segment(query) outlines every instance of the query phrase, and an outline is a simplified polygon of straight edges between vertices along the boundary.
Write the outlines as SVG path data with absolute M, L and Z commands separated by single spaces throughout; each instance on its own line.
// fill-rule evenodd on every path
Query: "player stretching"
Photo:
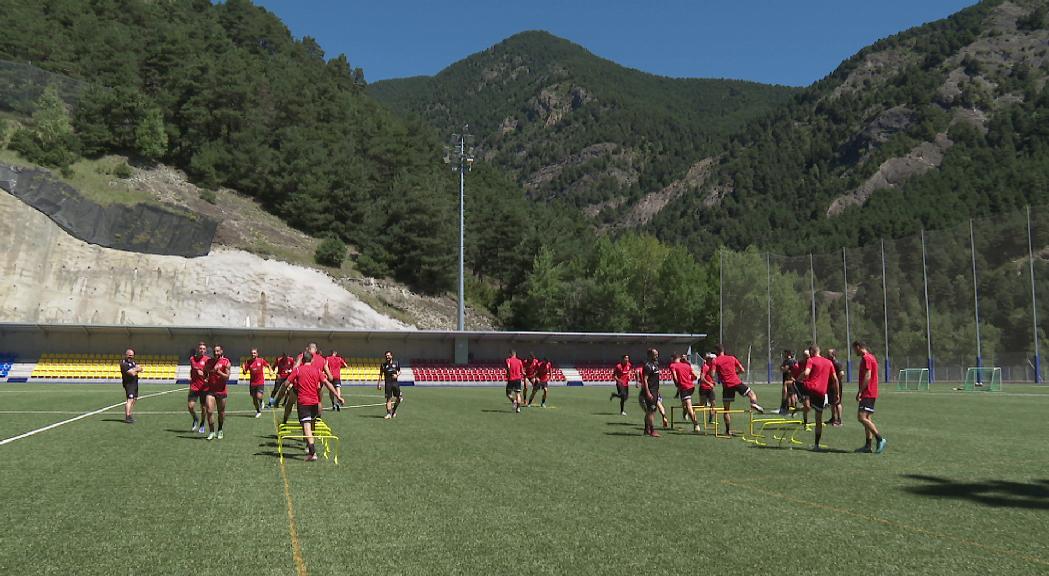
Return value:
M 253 405 L 256 410 L 256 418 L 260 417 L 262 408 L 264 404 L 263 398 L 264 394 L 265 379 L 266 369 L 271 366 L 264 358 L 260 357 L 257 349 L 253 348 L 251 351 L 251 358 L 245 362 L 240 373 L 249 375 L 249 391 Z
M 331 384 L 336 389 L 341 389 L 341 369 L 348 365 L 342 357 L 338 355 L 338 352 L 333 349 L 330 356 L 326 358 L 326 363 L 332 377 Z M 341 405 L 336 402 L 336 398 L 334 394 L 329 394 L 329 398 L 334 411 L 341 411 Z
M 193 419 L 191 431 L 196 431 L 201 434 L 205 434 L 205 418 L 207 410 L 207 401 L 206 397 L 207 381 L 206 372 L 207 366 L 211 359 L 207 354 L 207 345 L 203 342 L 199 342 L 196 351 L 189 359 L 190 373 L 190 381 L 187 408 Z M 196 411 L 198 399 L 200 404 L 200 412 L 199 421 Z
M 691 364 L 685 355 L 680 355 L 670 364 L 671 376 L 673 381 L 677 388 L 681 403 L 682 410 L 692 421 L 695 433 L 701 430 L 692 403 L 692 396 L 695 390 L 695 375 Z
M 623 355 L 622 360 L 613 367 L 613 376 L 616 388 L 616 392 L 610 395 L 610 399 L 619 398 L 620 404 L 620 416 L 626 416 L 625 405 L 629 395 L 629 385 L 633 367 L 631 364 L 629 355 Z
M 837 379 L 833 363 L 828 359 L 821 356 L 819 346 L 814 344 L 810 348 L 810 356 L 806 364 L 804 375 L 805 401 L 803 411 L 807 414 L 810 409 L 815 410 L 815 439 L 813 451 L 821 451 L 820 445 L 823 427 L 822 415 L 827 403 L 827 394 L 829 387 L 835 384 Z
M 745 369 L 736 357 L 725 353 L 724 349 L 720 344 L 715 347 L 716 357 L 714 361 L 714 368 L 722 384 L 723 407 L 725 411 L 723 415 L 726 435 L 731 435 L 731 416 L 727 412 L 731 407 L 737 393 L 749 398 L 751 408 L 759 413 L 764 413 L 763 409 L 757 402 L 756 393 L 740 379 L 739 375 L 745 373 Z
M 341 391 L 333 386 L 328 379 L 325 373 L 314 360 L 314 354 L 308 350 L 303 353 L 301 364 L 294 368 L 288 378 L 288 383 L 293 387 L 297 405 L 299 421 L 302 426 L 307 445 L 307 454 L 305 461 L 317 461 L 313 431 L 313 427 L 320 414 L 320 386 L 328 387 L 329 394 L 334 396 L 341 405 L 342 401 Z
M 206 371 L 208 376 L 207 393 L 207 420 L 210 431 L 206 440 L 223 439 L 224 418 L 227 396 L 227 384 L 231 369 L 231 362 L 224 355 L 222 346 L 215 345 L 213 351 L 214 355 L 208 363 Z M 213 416 L 217 409 L 217 434 Z
M 865 445 L 857 452 L 872 452 L 872 440 L 877 442 L 874 452 L 883 453 L 887 442 L 880 434 L 872 419 L 875 409 L 875 403 L 878 396 L 878 365 L 877 360 L 864 343 L 859 341 L 854 341 L 853 347 L 857 355 L 861 357 L 859 368 L 859 389 L 856 397 L 859 404 L 857 417 L 859 422 L 864 426 L 866 441 Z
M 135 353 L 133 349 L 126 349 L 125 357 L 120 363 L 120 371 L 126 398 L 125 407 L 125 422 L 131 424 L 136 423 L 132 413 L 135 402 L 139 395 L 138 389 L 139 381 L 139 376 L 143 369 L 134 361 Z
M 394 359 L 392 352 L 386 350 L 384 362 L 380 365 L 380 380 L 377 384 L 377 390 L 381 388 L 381 383 L 385 383 L 385 392 L 386 414 L 383 419 L 388 419 L 395 418 L 397 410 L 402 400 L 399 384 L 400 366 L 398 362 Z
M 715 372 L 714 366 L 715 354 L 708 353 L 701 368 L 699 380 L 700 396 L 703 406 L 707 408 L 707 423 L 713 423 L 715 416 L 713 410 L 715 406 L 714 376 Z
M 648 360 L 643 366 L 641 370 L 639 402 L 644 414 L 644 434 L 653 437 L 661 437 L 654 427 L 655 412 L 659 411 L 659 400 L 660 369 L 658 361 L 658 350 L 653 348 L 648 350 Z
M 517 356 L 516 351 L 511 350 L 509 357 L 505 360 L 507 382 L 506 387 L 506 396 L 512 403 L 515 413 L 520 413 L 520 405 L 522 401 L 522 381 L 524 377 L 524 366 L 521 360 Z
M 282 354 L 275 359 L 273 365 L 276 373 L 275 382 L 268 401 L 268 405 L 272 407 L 277 405 L 286 392 L 285 389 L 286 381 L 292 370 L 296 361 L 284 352 Z
M 836 384 L 833 384 L 828 387 L 828 401 L 830 405 L 832 414 L 829 420 L 825 423 L 835 427 L 840 427 L 843 425 L 841 420 L 842 408 L 842 394 L 846 372 L 837 358 L 837 353 L 835 349 L 828 349 L 828 358 L 833 364 L 836 377 Z
M 533 396 L 537 382 L 537 372 L 539 361 L 534 353 L 529 353 L 529 358 L 523 361 L 524 377 L 522 381 L 522 400 L 528 398 L 529 394 L 529 390 L 531 387 Z M 526 407 L 530 405 L 530 402 L 523 402 Z
M 551 373 L 553 370 L 553 365 L 547 358 L 535 360 L 535 376 L 532 383 L 532 391 L 526 406 L 531 406 L 536 394 L 540 389 L 542 390 L 541 403 L 541 407 L 545 408 L 548 395 L 548 389 Z

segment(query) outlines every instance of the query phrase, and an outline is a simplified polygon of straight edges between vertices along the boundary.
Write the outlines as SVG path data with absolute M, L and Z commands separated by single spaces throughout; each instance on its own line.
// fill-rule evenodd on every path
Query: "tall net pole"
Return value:
M 768 382 L 772 383 L 772 340 L 771 327 L 772 323 L 771 290 L 771 255 L 767 251 L 766 255 L 767 265 L 767 374 Z
M 975 252 L 975 248 L 973 226 L 973 222 L 971 217 L 969 221 L 972 272 L 974 292 L 975 338 L 976 336 L 976 368 L 982 367 L 982 353 L 980 331 L 979 300 L 978 281 Z
M 812 333 L 812 339 L 811 344 L 817 344 L 816 313 L 815 286 L 813 255 L 810 251 L 809 257 L 810 261 L 810 287 L 811 309 Z
M 1028 205 L 1026 209 L 1028 239 L 1029 257 L 1029 267 L 1031 286 L 1032 312 L 1032 317 L 1034 352 L 1035 383 L 1042 383 L 1040 361 L 1040 347 L 1038 331 L 1037 305 L 1035 285 L 1034 262 L 1031 221 L 1030 214 L 1030 206 Z
M 469 136 L 468 132 L 469 126 L 465 125 L 461 134 L 453 134 L 452 139 L 453 158 L 446 157 L 446 162 L 454 162 L 453 167 L 459 174 L 459 241 L 457 330 L 461 332 L 465 330 L 465 289 L 464 285 L 465 273 L 465 200 L 465 175 L 471 168 L 474 159 L 467 143 Z
M 724 341 L 724 263 L 723 248 L 719 248 L 719 322 L 719 344 L 723 345 Z
M 884 351 L 884 360 L 883 364 L 885 368 L 884 382 L 891 382 L 891 363 L 889 343 L 889 333 L 887 297 L 886 268 L 886 263 L 884 245 L 884 238 L 881 241 L 881 264 L 882 276 L 881 276 L 883 292 L 883 317 L 884 339 L 885 346 Z
M 842 257 L 844 288 L 844 306 L 846 326 L 846 338 L 845 347 L 847 351 L 846 374 L 846 382 L 851 382 L 851 373 L 852 351 L 851 325 L 849 309 L 849 296 L 846 249 L 844 246 L 842 249 Z
M 923 275 L 923 281 L 925 305 L 926 317 L 927 341 L 927 357 L 928 381 L 930 385 L 934 382 L 934 370 L 931 341 L 931 315 L 929 299 L 926 250 L 924 229 L 921 229 L 921 236 L 922 259 Z

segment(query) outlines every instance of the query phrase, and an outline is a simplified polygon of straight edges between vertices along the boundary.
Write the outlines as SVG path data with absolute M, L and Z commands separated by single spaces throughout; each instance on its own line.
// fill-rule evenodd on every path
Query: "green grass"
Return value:
M 140 203 L 160 204 L 148 191 L 138 189 L 131 185 L 129 181 L 114 176 L 113 172 L 117 165 L 125 162 L 125 158 L 118 156 L 105 156 L 97 159 L 89 159 L 83 158 L 71 165 L 72 175 L 66 178 L 58 168 L 47 168 L 58 179 L 70 185 L 87 198 L 103 205 L 115 204 L 132 205 Z M 24 159 L 15 151 L 0 147 L 0 163 L 36 168 L 40 167 Z
M 710 572 L 720 574 L 1045 574 L 1049 569 L 1049 472 L 1043 420 L 1049 404 L 1045 388 L 1007 386 L 1006 393 L 884 393 L 876 417 L 890 443 L 885 455 L 851 454 L 863 439 L 855 420 L 825 434 L 832 453 L 757 448 L 743 442 L 671 432 L 658 440 L 640 437 L 640 414 L 632 397 L 627 418 L 616 415 L 605 388 L 553 388 L 550 407 L 512 415 L 500 389 L 407 389 L 399 419 L 384 422 L 381 407 L 351 408 L 328 419 L 344 440 L 341 464 L 303 462 L 297 448 L 285 465 L 303 558 L 308 574 L 629 574 Z M 189 432 L 183 392 L 141 400 L 138 425 L 121 424 L 119 410 L 87 418 L 0 447 L 0 502 L 4 503 L 5 532 L 0 538 L 0 574 L 296 574 L 280 467 L 273 455 L 271 417 L 231 416 L 224 441 L 207 442 Z M 5 385 L 0 387 L 3 410 L 88 411 L 121 401 L 118 385 Z M 0 415 L 0 436 L 7 437 L 67 418 L 74 414 L 5 414 Z M 381 403 L 373 388 L 350 388 L 348 404 Z M 246 389 L 234 387 L 230 409 L 248 409 Z M 144 395 L 176 386 L 143 386 Z M 761 386 L 767 404 L 773 388 Z

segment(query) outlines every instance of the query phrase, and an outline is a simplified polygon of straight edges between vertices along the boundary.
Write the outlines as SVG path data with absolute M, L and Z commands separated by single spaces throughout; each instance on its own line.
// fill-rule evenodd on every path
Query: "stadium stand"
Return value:
M 503 361 L 482 361 L 474 362 L 468 365 L 456 365 L 446 361 L 414 359 L 411 365 L 414 377 L 416 382 L 471 383 L 504 382 L 506 378 L 505 365 Z M 561 368 L 555 367 L 551 375 L 551 382 L 565 382 L 566 378 Z
M 610 383 L 614 382 L 613 369 L 608 363 L 603 364 L 579 364 L 576 367 L 584 383 Z M 663 368 L 660 372 L 660 377 L 661 381 L 671 381 L 671 376 L 668 368 Z M 631 382 L 636 381 L 636 377 L 632 377 Z M 640 369 L 641 365 L 639 364 L 634 367 Z
M 379 368 L 384 359 L 380 357 L 350 357 L 345 359 L 348 366 L 342 369 L 342 379 L 344 382 L 349 381 L 360 381 L 374 383 L 379 379 L 380 373 Z
M 30 376 L 30 380 L 120 380 L 119 362 L 123 356 L 117 354 L 59 354 L 45 353 L 39 359 Z M 135 358 L 145 368 L 140 379 L 147 380 L 175 380 L 178 360 L 176 355 L 140 355 Z

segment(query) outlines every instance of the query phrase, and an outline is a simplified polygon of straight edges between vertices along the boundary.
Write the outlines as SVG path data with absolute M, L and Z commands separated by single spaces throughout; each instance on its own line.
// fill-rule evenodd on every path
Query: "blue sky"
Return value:
M 949 15 L 975 2 L 968 0 L 653 0 L 644 1 L 606 0 L 542 0 L 451 3 L 420 0 L 256 0 L 261 5 L 280 16 L 296 37 L 313 36 L 331 57 L 344 52 L 353 66 L 362 66 L 369 81 L 415 75 L 432 75 L 450 64 L 520 31 L 542 29 L 582 45 L 597 55 L 651 73 L 683 77 L 725 77 L 799 86 L 807 85 L 831 72 L 842 60 L 879 38 Z

